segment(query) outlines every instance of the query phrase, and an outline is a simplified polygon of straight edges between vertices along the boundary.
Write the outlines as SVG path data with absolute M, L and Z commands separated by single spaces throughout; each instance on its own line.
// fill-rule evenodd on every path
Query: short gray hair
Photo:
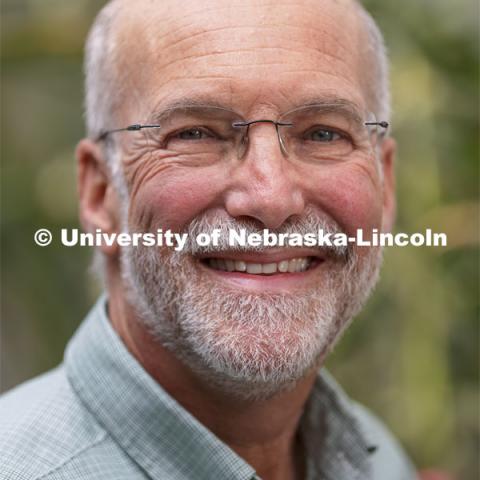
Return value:
M 91 138 L 98 138 L 101 133 L 107 129 L 115 128 L 115 114 L 121 94 L 121 84 L 118 80 L 118 66 L 117 62 L 118 42 L 118 37 L 114 35 L 115 21 L 120 10 L 119 6 L 121 2 L 117 0 L 111 0 L 98 14 L 88 36 L 85 48 L 84 72 L 85 76 L 85 112 L 87 135 Z M 106 159 L 111 171 L 114 183 L 120 195 L 125 196 L 126 188 L 123 176 L 120 171 L 120 152 L 114 143 L 107 141 L 103 146 Z
M 368 69 L 368 77 L 369 85 L 372 90 L 369 94 L 373 112 L 376 116 L 378 120 L 390 122 L 391 118 L 391 101 L 388 52 L 382 32 L 374 19 L 360 2 L 356 2 L 359 15 L 365 25 L 367 36 L 367 43 L 365 46 L 365 53 L 372 64 L 370 69 Z
M 118 1 L 114 0 L 106 5 L 97 16 L 88 36 L 85 48 L 84 70 L 85 74 L 85 109 L 87 133 L 91 138 L 96 138 L 106 126 L 110 124 L 114 107 L 112 94 L 108 94 L 115 79 L 116 66 L 114 61 L 117 48 L 116 36 L 112 34 L 116 17 L 118 13 Z

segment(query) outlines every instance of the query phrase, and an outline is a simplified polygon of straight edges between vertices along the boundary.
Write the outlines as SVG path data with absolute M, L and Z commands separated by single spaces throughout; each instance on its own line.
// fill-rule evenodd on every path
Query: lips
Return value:
M 329 252 L 324 249 L 300 248 L 268 248 L 260 251 L 219 250 L 214 252 L 206 252 L 196 257 L 203 271 L 221 288 L 232 289 L 236 292 L 245 292 L 257 294 L 271 293 L 292 294 L 292 292 L 308 289 L 322 281 L 323 273 L 329 264 Z

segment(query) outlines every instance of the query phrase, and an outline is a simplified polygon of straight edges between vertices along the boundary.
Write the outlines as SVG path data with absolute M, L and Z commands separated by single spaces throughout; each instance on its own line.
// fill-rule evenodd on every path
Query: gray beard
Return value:
M 246 293 L 220 284 L 199 268 L 191 254 L 202 253 L 196 244 L 190 243 L 182 252 L 150 247 L 131 247 L 122 249 L 121 257 L 123 281 L 127 288 L 127 299 L 151 334 L 201 379 L 212 387 L 244 400 L 265 399 L 294 387 L 298 381 L 318 366 L 320 360 L 331 351 L 345 329 L 365 303 L 377 281 L 382 259 L 382 249 L 372 247 L 361 259 L 355 249 L 329 248 L 328 255 L 329 268 L 323 272 L 318 284 L 304 291 L 292 293 Z M 301 219 L 282 227 L 281 233 L 297 232 L 302 234 L 320 229 L 333 233 L 341 231 L 335 222 L 311 210 Z M 245 228 L 247 234 L 262 231 L 253 223 L 217 218 L 196 219 L 188 228 L 189 240 L 201 232 L 211 232 L 213 228 L 236 229 Z M 218 247 L 210 247 L 209 252 L 232 250 L 226 243 L 225 234 Z

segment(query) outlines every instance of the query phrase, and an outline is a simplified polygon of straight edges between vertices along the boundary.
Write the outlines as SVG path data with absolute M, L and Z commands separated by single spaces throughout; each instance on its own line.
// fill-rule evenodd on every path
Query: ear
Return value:
M 121 228 L 120 203 L 112 182 L 108 167 L 101 148 L 94 142 L 89 139 L 83 139 L 76 148 L 77 168 L 77 186 L 79 198 L 79 213 L 80 221 L 85 231 L 92 233 L 99 229 L 106 234 L 119 233 Z M 103 253 L 109 256 L 115 256 L 120 252 L 116 243 L 111 246 L 103 245 L 99 247 Z
M 382 232 L 390 232 L 393 228 L 396 215 L 396 200 L 395 163 L 397 147 L 396 142 L 393 138 L 388 137 L 382 142 L 381 151 L 381 159 L 383 170 L 383 209 Z

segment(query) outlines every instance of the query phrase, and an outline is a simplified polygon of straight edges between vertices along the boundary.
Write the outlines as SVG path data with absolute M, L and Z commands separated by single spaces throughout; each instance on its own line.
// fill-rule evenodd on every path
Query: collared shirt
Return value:
M 7 393 L 0 400 L 0 480 L 213 480 L 217 479 L 240 480 L 259 479 L 253 468 L 183 408 L 147 373 L 126 348 L 107 318 L 106 300 L 103 296 L 92 310 L 68 345 L 63 363 L 54 370 Z M 362 407 L 351 401 L 327 373 L 322 371 L 318 376 L 302 417 L 300 427 L 307 453 L 307 480 L 412 480 L 416 478 L 411 464 L 396 441 L 380 422 Z

